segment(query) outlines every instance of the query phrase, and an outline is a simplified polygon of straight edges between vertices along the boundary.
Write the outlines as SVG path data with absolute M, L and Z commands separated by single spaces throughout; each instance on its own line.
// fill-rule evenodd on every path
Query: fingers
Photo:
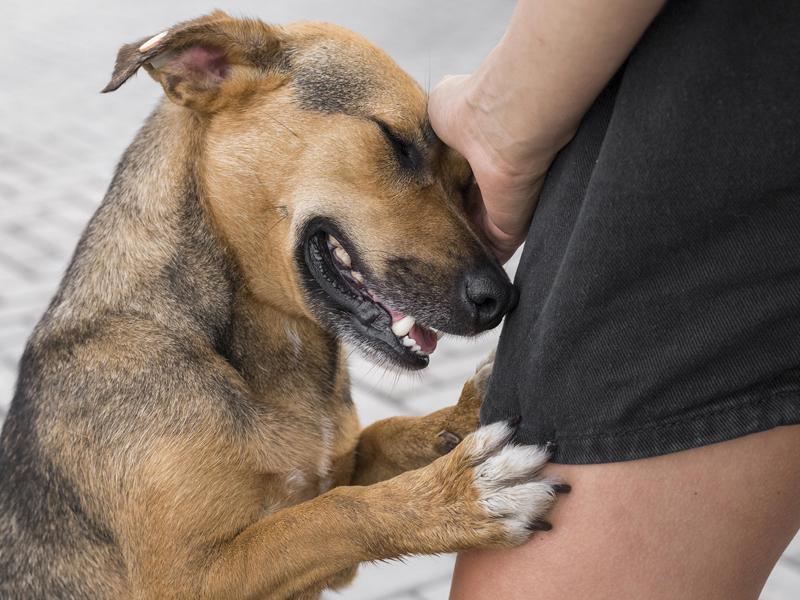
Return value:
M 495 224 L 487 213 L 485 206 L 477 223 L 490 249 L 502 264 L 508 261 L 524 241 L 526 236 L 526 230 L 523 231 L 516 235 L 509 235 Z

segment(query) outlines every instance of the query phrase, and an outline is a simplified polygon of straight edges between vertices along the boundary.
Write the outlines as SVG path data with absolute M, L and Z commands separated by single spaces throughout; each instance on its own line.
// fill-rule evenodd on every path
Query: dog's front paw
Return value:
M 437 435 L 436 450 L 441 454 L 446 454 L 458 445 L 464 437 L 476 430 L 479 426 L 480 410 L 494 363 L 495 352 L 493 350 L 477 367 L 474 375 L 464 384 L 458 403 L 449 409 L 449 413 L 442 429 Z
M 542 447 L 510 444 L 514 429 L 507 423 L 501 422 L 482 427 L 464 439 L 455 451 L 436 462 L 443 470 L 442 475 L 451 480 L 450 487 L 459 479 L 465 487 L 458 502 L 463 513 L 459 515 L 468 547 L 512 546 L 524 543 L 533 531 L 550 529 L 550 525 L 545 519 L 558 494 L 568 492 L 569 486 L 554 480 L 541 477 L 540 473 L 548 459 L 548 452 Z
M 506 541 L 514 545 L 524 542 L 534 530 L 548 530 L 551 526 L 544 518 L 552 506 L 558 493 L 569 492 L 569 486 L 555 480 L 537 477 L 549 458 L 549 453 L 543 447 L 530 445 L 516 445 L 507 443 L 514 432 L 508 424 L 502 422 L 482 427 L 466 440 L 468 456 L 480 462 L 474 467 L 474 484 L 479 492 L 479 503 L 486 511 L 491 519 L 499 520 L 506 531 Z

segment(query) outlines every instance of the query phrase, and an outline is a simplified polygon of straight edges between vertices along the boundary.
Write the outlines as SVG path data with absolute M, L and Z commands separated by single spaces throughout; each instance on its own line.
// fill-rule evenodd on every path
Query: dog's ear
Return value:
M 142 67 L 162 86 L 166 94 L 173 102 L 200 111 L 212 110 L 219 106 L 220 91 L 234 70 L 249 70 L 263 73 L 277 65 L 281 51 L 281 37 L 278 29 L 256 20 L 231 18 L 221 10 L 209 15 L 179 24 L 154 36 L 124 46 L 119 50 L 111 80 L 101 92 L 105 93 L 116 90 Z

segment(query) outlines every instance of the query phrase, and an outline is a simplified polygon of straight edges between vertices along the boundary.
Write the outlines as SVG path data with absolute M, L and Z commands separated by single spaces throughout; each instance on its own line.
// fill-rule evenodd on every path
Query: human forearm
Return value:
M 666 0 L 520 0 L 504 37 L 472 77 L 466 99 L 469 106 L 495 125 L 482 133 L 497 138 L 490 140 L 493 146 L 508 151 L 508 161 L 521 153 L 527 155 L 559 149 L 571 138 L 581 118 L 593 100 L 625 59 L 646 28 L 664 4 Z

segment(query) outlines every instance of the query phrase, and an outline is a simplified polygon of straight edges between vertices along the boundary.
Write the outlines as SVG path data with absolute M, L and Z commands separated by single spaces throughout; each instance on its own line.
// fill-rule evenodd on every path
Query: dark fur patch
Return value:
M 327 43 L 323 42 L 303 55 L 303 60 L 297 64 L 294 73 L 294 87 L 298 104 L 305 109 L 331 113 L 342 113 L 355 116 L 365 116 L 365 103 L 375 92 L 375 83 L 364 71 L 360 71 L 351 64 L 337 57 L 339 50 L 335 43 Z
M 392 150 L 394 158 L 401 168 L 401 169 L 414 172 L 421 171 L 425 165 L 426 158 L 420 145 L 416 140 L 408 138 L 399 133 L 386 123 L 378 119 L 374 119 Z
M 180 76 L 171 74 L 166 77 L 165 85 L 168 93 L 175 97 L 177 100 L 181 100 L 182 96 L 181 91 L 177 90 L 177 86 L 182 82 L 182 78 Z
M 231 328 L 230 307 L 236 282 L 236 270 L 211 231 L 211 227 L 201 206 L 196 184 L 196 178 L 192 177 L 183 203 L 180 224 L 180 235 L 170 260 L 163 266 L 162 275 L 174 300 L 185 314 L 189 314 L 198 325 L 200 330 L 206 333 L 212 346 L 230 362 L 233 357 L 230 347 L 231 339 Z
M 37 403 L 43 392 L 39 388 L 42 365 L 37 353 L 28 346 L 21 361 L 18 385 L 2 434 L 0 449 L 0 572 L 0 592 L 11 591 L 15 594 L 26 593 L 33 597 L 83 597 L 79 584 L 62 577 L 51 577 L 50 569 L 57 564 L 68 565 L 73 552 L 79 552 L 82 545 L 88 543 L 106 547 L 109 554 L 114 555 L 114 537 L 109 527 L 95 516 L 88 513 L 79 494 L 41 445 L 38 433 L 39 412 Z M 117 563 L 121 565 L 121 556 L 117 555 Z
M 340 344 L 334 335 L 330 334 L 327 341 L 328 359 L 328 365 L 323 382 L 324 389 L 326 388 L 324 392 L 327 397 L 334 397 L 335 389 L 337 381 Z

